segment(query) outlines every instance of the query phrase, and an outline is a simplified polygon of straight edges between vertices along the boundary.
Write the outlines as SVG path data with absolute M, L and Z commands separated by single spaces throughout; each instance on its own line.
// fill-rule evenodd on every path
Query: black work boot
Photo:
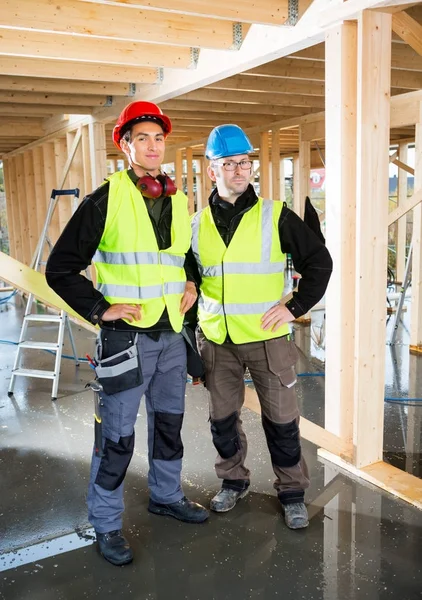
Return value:
M 176 503 L 164 504 L 157 503 L 150 499 L 148 508 L 149 512 L 159 515 L 168 515 L 184 522 L 195 523 L 200 523 L 208 519 L 209 515 L 208 511 L 201 505 L 192 501 L 185 497 L 184 497 Z
M 115 565 L 120 566 L 132 562 L 133 558 L 133 554 L 128 542 L 123 535 L 121 530 L 116 530 L 106 533 L 100 533 L 96 532 L 98 547 L 101 554 L 106 560 Z

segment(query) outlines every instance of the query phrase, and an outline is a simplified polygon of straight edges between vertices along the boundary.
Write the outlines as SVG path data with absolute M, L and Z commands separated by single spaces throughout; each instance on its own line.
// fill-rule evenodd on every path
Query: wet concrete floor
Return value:
M 71 360 L 63 359 L 58 402 L 51 403 L 50 382 L 38 379 L 18 380 L 14 397 L 6 397 L 15 347 L 0 343 L 0 598 L 6 600 L 59 600 L 109 597 L 160 600 L 234 600 L 275 598 L 313 600 L 412 600 L 422 598 L 422 512 L 366 483 L 360 483 L 329 463 L 317 458 L 315 446 L 304 441 L 303 449 L 311 471 L 311 486 L 306 495 L 311 524 L 307 530 L 291 531 L 285 526 L 272 485 L 274 479 L 259 416 L 245 408 L 243 415 L 249 442 L 248 464 L 252 472 L 251 493 L 226 515 L 212 514 L 208 522 L 201 525 L 184 524 L 170 518 L 148 514 L 145 410 L 142 404 L 137 425 L 135 454 L 126 479 L 126 507 L 124 527 L 135 554 L 134 564 L 119 568 L 108 564 L 97 553 L 92 530 L 87 520 L 85 500 L 93 435 L 93 409 L 91 393 L 83 388 L 93 375 L 86 363 L 75 369 Z M 220 486 L 213 470 L 214 451 L 209 432 L 206 390 L 188 385 L 184 434 L 185 453 L 183 479 L 185 494 L 206 505 Z M 386 452 L 404 453 L 403 466 L 420 475 L 420 463 L 409 450 L 420 448 L 420 416 L 410 415 L 408 405 L 386 404 Z M 303 415 L 322 424 L 324 377 L 299 377 L 298 394 Z M 302 352 L 297 372 L 322 371 L 321 350 L 312 342 L 309 328 L 295 328 L 296 342 Z M 0 339 L 14 341 L 18 338 L 22 315 L 19 300 L 0 312 Z M 91 351 L 94 336 L 73 326 L 80 357 Z M 44 352 L 32 351 L 30 363 L 33 368 L 49 368 L 53 358 Z M 36 339 L 52 339 L 55 330 L 44 327 L 33 332 Z M 401 353 L 403 389 L 407 380 L 405 351 Z M 421 373 L 421 361 L 415 363 L 416 377 Z M 391 388 L 391 395 L 401 391 Z

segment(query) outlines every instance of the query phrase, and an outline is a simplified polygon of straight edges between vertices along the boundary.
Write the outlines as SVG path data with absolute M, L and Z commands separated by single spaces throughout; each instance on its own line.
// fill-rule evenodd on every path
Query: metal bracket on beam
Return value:
M 199 48 L 195 48 L 191 47 L 190 51 L 191 61 L 189 68 L 195 69 L 197 66 L 197 65 L 199 58 Z
M 239 50 L 243 42 L 243 34 L 242 23 L 236 22 L 238 23 L 233 23 L 233 43 L 231 48 L 235 50 Z
M 113 105 L 113 95 L 112 97 L 111 95 L 106 97 L 106 101 L 104 105 L 104 107 L 109 107 Z
M 158 67 L 156 70 L 156 84 L 162 84 L 164 79 L 164 70 L 162 67 Z
M 129 83 L 128 97 L 129 96 L 134 96 L 136 93 L 136 84 L 134 83 Z
M 284 25 L 293 26 L 298 22 L 299 18 L 299 0 L 288 0 L 288 18 Z

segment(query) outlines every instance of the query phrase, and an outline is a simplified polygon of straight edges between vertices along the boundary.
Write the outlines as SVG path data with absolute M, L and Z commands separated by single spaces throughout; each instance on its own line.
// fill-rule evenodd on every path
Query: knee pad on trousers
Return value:
M 183 419 L 183 413 L 173 414 L 174 413 L 155 412 L 154 417 L 154 436 L 153 459 L 163 460 L 168 461 L 181 459 L 183 456 L 183 444 L 181 438 L 181 430 Z
M 240 449 L 240 442 L 237 427 L 238 413 L 236 412 L 231 415 L 221 420 L 211 420 L 211 431 L 214 445 L 221 457 L 227 459 L 233 457 Z
M 95 483 L 104 489 L 110 491 L 117 489 L 123 481 L 128 467 L 132 457 L 134 448 L 134 440 L 135 436 L 133 432 L 132 436 L 121 437 L 117 443 L 107 438 L 106 437 L 103 450 L 104 454 L 101 460 Z
M 301 458 L 301 451 L 298 425 L 296 420 L 286 424 L 278 424 L 273 422 L 265 416 L 262 416 L 262 421 L 272 462 L 275 465 L 281 467 L 291 467 L 297 464 Z

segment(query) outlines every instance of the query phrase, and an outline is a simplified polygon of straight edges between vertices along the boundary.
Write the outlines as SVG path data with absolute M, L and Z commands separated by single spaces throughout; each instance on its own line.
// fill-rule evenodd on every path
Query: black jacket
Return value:
M 332 259 L 326 247 L 312 230 L 292 211 L 284 204 L 280 217 L 278 225 L 281 249 L 283 253 L 291 255 L 294 268 L 301 276 L 299 282 L 298 291 L 293 293 L 293 298 L 286 303 L 287 307 L 296 318 L 305 314 L 324 296 L 332 271 Z M 219 198 L 217 190 L 212 191 L 209 202 L 215 224 L 224 242 L 228 246 L 244 214 L 257 203 L 258 198 L 251 184 L 247 189 L 237 200 L 234 205 Z M 195 276 L 198 286 L 200 283 L 200 275 L 196 266 Z M 190 264 L 193 257 L 192 251 L 190 250 Z
M 107 213 L 109 186 L 108 182 L 98 188 L 91 194 L 86 196 L 68 223 L 54 247 L 46 265 L 46 277 L 48 285 L 78 313 L 84 318 L 94 324 L 99 324 L 103 329 L 140 330 L 121 320 L 102 322 L 100 318 L 110 305 L 87 277 L 81 274 L 89 266 L 103 235 Z M 166 249 L 171 245 L 172 206 L 170 197 L 165 197 L 162 201 L 162 209 L 157 223 L 151 213 L 150 206 L 146 203 L 154 230 L 159 248 Z M 154 326 L 142 331 L 149 332 L 157 332 L 172 329 L 166 308 L 159 320 Z M 188 280 L 194 281 L 192 270 L 185 260 L 185 269 Z M 127 172 L 135 185 L 138 178 L 132 169 Z

